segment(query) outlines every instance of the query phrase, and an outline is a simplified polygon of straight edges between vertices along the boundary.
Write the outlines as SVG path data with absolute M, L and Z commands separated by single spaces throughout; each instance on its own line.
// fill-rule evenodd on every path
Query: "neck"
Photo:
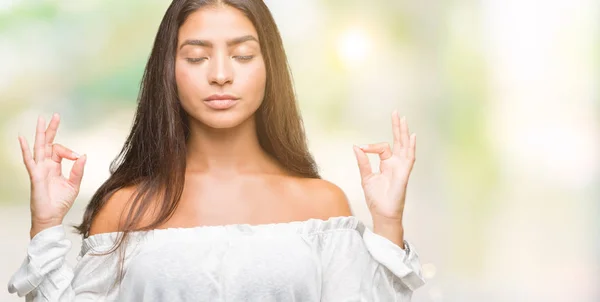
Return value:
M 207 173 L 221 175 L 232 175 L 262 173 L 272 173 L 279 169 L 274 159 L 260 146 L 256 130 L 256 124 L 254 116 L 234 128 L 220 129 L 211 128 L 194 119 L 190 119 L 190 134 L 187 144 L 187 165 L 186 172 L 195 173 Z

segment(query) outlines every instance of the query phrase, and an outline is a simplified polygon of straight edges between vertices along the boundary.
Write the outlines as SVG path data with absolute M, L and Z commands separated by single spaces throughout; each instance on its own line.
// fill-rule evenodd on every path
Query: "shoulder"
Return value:
M 332 182 L 322 179 L 308 179 L 303 185 L 305 194 L 312 200 L 311 204 L 315 204 L 314 208 L 317 212 L 316 214 L 320 219 L 327 220 L 328 218 L 342 216 L 352 216 L 352 214 L 347 196 L 341 188 Z
M 136 186 L 122 188 L 113 193 L 104 204 L 93 219 L 89 232 L 89 236 L 103 233 L 116 232 L 120 230 L 126 218 L 130 205 L 130 201 L 136 191 Z

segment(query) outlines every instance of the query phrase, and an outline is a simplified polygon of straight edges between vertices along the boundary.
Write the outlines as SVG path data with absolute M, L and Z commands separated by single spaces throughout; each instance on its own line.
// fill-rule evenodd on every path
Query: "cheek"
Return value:
M 258 101 L 262 100 L 264 93 L 266 82 L 266 70 L 264 64 L 265 63 L 261 63 L 248 70 L 244 77 L 246 86 L 248 90 L 254 97 L 258 99 Z
M 198 80 L 194 81 L 195 76 L 194 75 L 189 68 L 178 66 L 176 66 L 175 75 L 177 94 L 181 105 L 184 110 L 187 114 L 191 114 L 195 111 L 194 100 L 194 96 L 197 95 L 198 88 L 196 87 Z
M 197 88 L 196 86 L 198 82 L 193 80 L 195 77 L 189 68 L 187 68 L 180 66 L 176 66 L 175 74 L 177 89 L 180 98 L 182 102 L 186 100 L 190 95 L 193 95 L 193 93 Z

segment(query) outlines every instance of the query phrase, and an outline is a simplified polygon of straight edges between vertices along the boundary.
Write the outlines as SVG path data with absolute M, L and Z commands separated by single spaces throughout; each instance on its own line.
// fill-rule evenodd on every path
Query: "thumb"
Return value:
M 82 176 L 83 178 L 84 167 L 87 159 L 87 155 L 85 153 L 84 155 L 78 158 L 73 165 L 73 166 L 70 173 L 69 181 L 73 186 L 79 190 L 81 184 Z
M 357 160 L 359 171 L 360 171 L 361 179 L 365 180 L 364 179 L 369 176 L 373 173 L 372 170 L 369 160 L 365 152 L 361 150 L 358 146 L 354 145 L 353 147 L 355 155 Z

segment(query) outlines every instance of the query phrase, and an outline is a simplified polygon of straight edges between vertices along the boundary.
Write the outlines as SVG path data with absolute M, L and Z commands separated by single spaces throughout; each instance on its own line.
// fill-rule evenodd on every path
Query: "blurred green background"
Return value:
M 409 188 L 405 224 L 407 237 L 417 248 L 428 284 L 416 292 L 412 301 L 600 301 L 600 3 L 592 0 L 489 0 L 479 1 L 333 0 L 271 1 L 267 2 L 281 30 L 290 62 L 311 148 L 324 176 L 345 189 L 355 214 L 369 224 L 370 218 L 364 204 L 352 144 L 391 141 L 391 113 L 394 108 L 407 117 L 411 130 L 418 134 L 417 160 Z M 0 234 L 3 240 L 0 255 L 0 281 L 6 282 L 24 258 L 29 238 L 28 179 L 21 158 L 16 135 L 23 134 L 32 142 L 37 114 L 61 113 L 62 121 L 57 141 L 89 157 L 81 194 L 66 221 L 77 224 L 92 193 L 108 177 L 108 165 L 121 148 L 132 121 L 140 80 L 156 31 L 170 1 L 150 0 L 88 0 L 84 1 L 0 0 L 0 127 L 2 143 L 0 166 Z M 72 234 L 73 250 L 69 262 L 74 263 L 81 239 Z M 0 301 L 18 301 L 17 297 L 0 290 Z

